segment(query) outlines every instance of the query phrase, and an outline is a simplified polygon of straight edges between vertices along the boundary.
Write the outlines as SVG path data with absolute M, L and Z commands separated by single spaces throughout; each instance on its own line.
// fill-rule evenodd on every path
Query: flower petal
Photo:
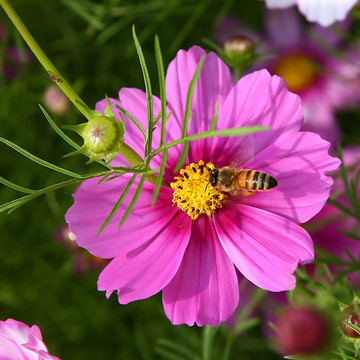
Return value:
M 274 139 L 274 143 L 244 165 L 244 168 L 255 169 L 269 174 L 275 177 L 279 184 L 275 189 L 239 199 L 233 199 L 244 204 L 251 205 L 287 217 L 297 223 L 301 223 L 308 220 L 321 210 L 329 196 L 333 180 L 325 173 L 336 170 L 340 163 L 339 159 L 332 157 L 328 154 L 329 143 L 316 134 L 308 132 L 293 133 Z
M 70 229 L 76 236 L 78 245 L 85 248 L 93 255 L 104 258 L 111 258 L 130 251 L 145 243 L 159 232 L 169 223 L 178 209 L 172 205 L 172 188 L 162 187 L 155 205 L 151 206 L 154 185 L 145 182 L 141 193 L 130 215 L 120 229 L 118 226 L 120 219 L 131 200 L 137 181 L 133 185 L 129 192 L 124 199 L 120 207 L 110 222 L 100 234 L 95 235 L 111 211 L 114 205 L 129 181 L 128 174 L 117 178 L 98 185 L 99 178 L 87 180 L 81 184 L 74 195 L 75 201 L 71 208 L 67 212 L 65 217 Z M 184 219 L 184 224 L 188 223 Z
M 292 6 L 296 4 L 296 0 L 265 0 L 266 6 L 270 8 L 286 8 Z
M 150 239 L 139 248 L 115 258 L 110 263 L 101 273 L 98 280 L 98 290 L 105 290 L 108 298 L 113 291 L 117 290 L 120 304 L 126 304 L 132 301 L 146 298 L 151 296 L 162 290 L 171 280 L 177 272 L 190 237 L 191 229 L 191 219 L 183 213 L 177 212 L 166 227 L 165 225 L 154 237 Z
M 282 291 L 295 289 L 295 277 L 292 275 L 299 263 L 309 263 L 314 257 L 313 243 L 309 235 L 304 229 L 287 219 L 263 210 L 244 205 L 229 204 L 214 215 L 215 227 L 221 242 L 226 252 L 241 273 L 249 280 L 261 288 L 272 291 Z
M 189 119 L 188 134 L 190 135 L 209 130 L 211 120 L 217 111 L 217 107 L 220 108 L 233 85 L 230 70 L 220 58 L 215 53 L 211 52 L 208 54 L 198 46 L 194 46 L 187 51 L 180 50 L 175 58 L 169 65 L 166 77 L 166 89 L 169 105 L 178 121 L 182 123 L 184 115 L 189 84 L 202 57 L 206 57 L 194 91 L 191 107 L 191 118 Z M 189 162 L 194 161 L 198 161 L 200 156 L 205 153 L 205 149 L 209 148 L 208 143 L 214 140 L 203 139 L 192 143 L 189 153 Z
M 215 105 L 217 102 L 221 106 L 227 94 L 233 86 L 230 71 L 226 65 L 215 53 L 211 52 L 208 55 L 201 47 L 194 46 L 187 51 L 180 50 L 173 61 L 169 65 L 166 77 L 166 89 L 169 106 L 173 111 L 178 121 L 182 122 L 184 114 L 189 84 L 202 57 L 206 57 L 199 77 L 195 89 L 191 109 L 192 119 L 189 123 L 189 134 L 193 134 L 209 129 L 209 121 L 213 116 L 215 112 Z
M 42 359 L 47 360 L 60 360 L 58 358 L 49 354 L 47 348 L 42 339 L 41 331 L 38 326 L 35 325 L 30 328 L 29 326 L 19 321 L 12 319 L 8 319 L 5 321 L 0 321 L 0 359 L 9 360 L 15 359 L 22 360 Z
M 299 131 L 302 124 L 302 114 L 300 97 L 287 90 L 285 82 L 278 76 L 271 76 L 267 70 L 261 70 L 252 73 L 240 79 L 230 92 L 225 101 L 219 113 L 218 128 L 223 129 L 234 127 L 262 125 L 263 126 L 268 126 L 272 129 L 260 133 L 223 139 L 222 150 L 218 149 L 219 156 L 226 157 L 229 166 L 229 160 L 242 163 L 268 146 L 279 136 L 286 133 L 288 134 Z M 220 167 L 223 160 L 220 158 L 216 166 Z
M 357 2 L 357 0 L 315 0 L 297 0 L 298 6 L 301 13 L 306 17 L 308 21 L 314 21 L 319 23 L 323 26 L 329 26 L 337 21 L 344 20 L 347 14 L 351 9 Z
M 191 327 L 195 322 L 199 326 L 209 325 L 216 326 L 230 317 L 237 307 L 239 298 L 238 282 L 235 269 L 232 263 L 221 246 L 213 225 L 211 218 L 204 216 L 193 223 L 193 227 L 190 241 L 179 270 L 172 281 L 163 289 L 163 302 L 165 313 L 174 325 L 186 323 Z
M 147 109 L 146 94 L 144 91 L 134 88 L 122 88 L 119 92 L 119 97 L 120 101 L 115 99 L 109 98 L 111 107 L 118 121 L 119 120 L 121 111 L 115 105 L 119 106 L 123 108 L 138 121 L 146 133 L 147 125 Z M 122 114 L 125 122 L 125 132 L 124 136 L 125 142 L 128 145 L 142 157 L 144 153 L 144 137 L 140 131 L 129 118 Z M 173 115 L 170 115 L 166 123 L 165 142 L 166 143 L 181 137 L 181 127 Z M 153 95 L 153 111 L 154 121 L 161 111 L 161 104 L 160 99 Z M 160 123 L 159 121 L 158 130 L 153 132 L 153 150 L 160 146 Z M 103 113 L 107 105 L 107 100 L 103 99 L 97 103 L 95 108 L 98 112 Z M 114 166 L 126 166 L 129 164 L 118 155 L 113 165 Z M 155 157 L 152 162 L 152 167 L 158 167 L 160 164 L 160 157 Z M 179 149 L 171 156 L 176 157 L 179 153 Z M 167 109 L 166 113 L 169 114 L 171 110 Z M 172 147 L 170 151 L 174 151 L 176 149 Z

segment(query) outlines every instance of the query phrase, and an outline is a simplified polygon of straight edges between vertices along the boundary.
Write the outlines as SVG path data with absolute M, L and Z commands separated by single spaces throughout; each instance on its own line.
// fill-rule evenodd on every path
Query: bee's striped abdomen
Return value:
M 256 170 L 243 169 L 239 171 L 238 184 L 239 188 L 246 189 L 250 191 L 265 191 L 270 190 L 278 185 L 278 183 L 276 179 L 270 175 L 263 172 L 260 172 Z

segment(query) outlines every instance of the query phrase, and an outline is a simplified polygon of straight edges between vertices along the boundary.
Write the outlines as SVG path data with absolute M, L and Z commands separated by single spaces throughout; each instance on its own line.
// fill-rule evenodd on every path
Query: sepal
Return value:
M 87 164 L 103 159 L 105 162 L 109 162 L 114 159 L 119 152 L 124 140 L 123 134 L 125 130 L 123 118 L 117 121 L 108 98 L 106 96 L 107 102 L 107 106 L 103 114 L 89 109 L 86 111 L 89 116 L 87 123 L 75 125 L 64 125 L 60 127 L 63 129 L 70 130 L 76 132 L 83 138 L 84 142 L 83 146 L 77 150 L 70 153 L 63 157 L 67 157 L 82 154 L 87 154 L 90 158 Z

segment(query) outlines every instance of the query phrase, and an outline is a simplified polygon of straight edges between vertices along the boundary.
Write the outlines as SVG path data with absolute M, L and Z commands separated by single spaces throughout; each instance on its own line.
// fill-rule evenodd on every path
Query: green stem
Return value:
M 48 72 L 50 79 L 56 83 L 64 93 L 86 118 L 88 114 L 86 110 L 87 106 L 83 101 L 71 87 L 45 54 L 30 33 L 22 21 L 7 0 L 0 0 L 0 4 L 25 41 L 36 57 L 47 72 Z M 79 107 L 79 103 L 83 105 Z
M 133 166 L 139 165 L 140 164 L 144 164 L 145 162 L 139 154 L 128 145 L 125 143 L 123 143 L 119 150 L 119 153 Z M 157 175 L 151 174 L 146 176 L 147 181 L 151 183 L 156 184 L 157 179 Z
M 242 66 L 237 66 L 234 68 L 235 72 L 235 78 L 236 76 L 235 82 L 239 81 L 242 75 L 242 70 L 243 70 Z

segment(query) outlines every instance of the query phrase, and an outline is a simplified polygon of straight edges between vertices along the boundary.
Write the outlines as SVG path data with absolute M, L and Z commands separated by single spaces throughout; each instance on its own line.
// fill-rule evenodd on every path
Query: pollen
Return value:
M 214 164 L 209 162 L 205 165 L 204 161 L 201 160 L 197 163 L 192 163 L 179 171 L 181 176 L 174 177 L 174 182 L 170 183 L 171 188 L 174 189 L 173 198 L 172 202 L 175 204 L 190 216 L 194 220 L 198 218 L 201 214 L 205 214 L 209 216 L 216 212 L 217 209 L 222 207 L 227 198 L 227 196 L 209 183 L 211 173 L 215 168 Z

